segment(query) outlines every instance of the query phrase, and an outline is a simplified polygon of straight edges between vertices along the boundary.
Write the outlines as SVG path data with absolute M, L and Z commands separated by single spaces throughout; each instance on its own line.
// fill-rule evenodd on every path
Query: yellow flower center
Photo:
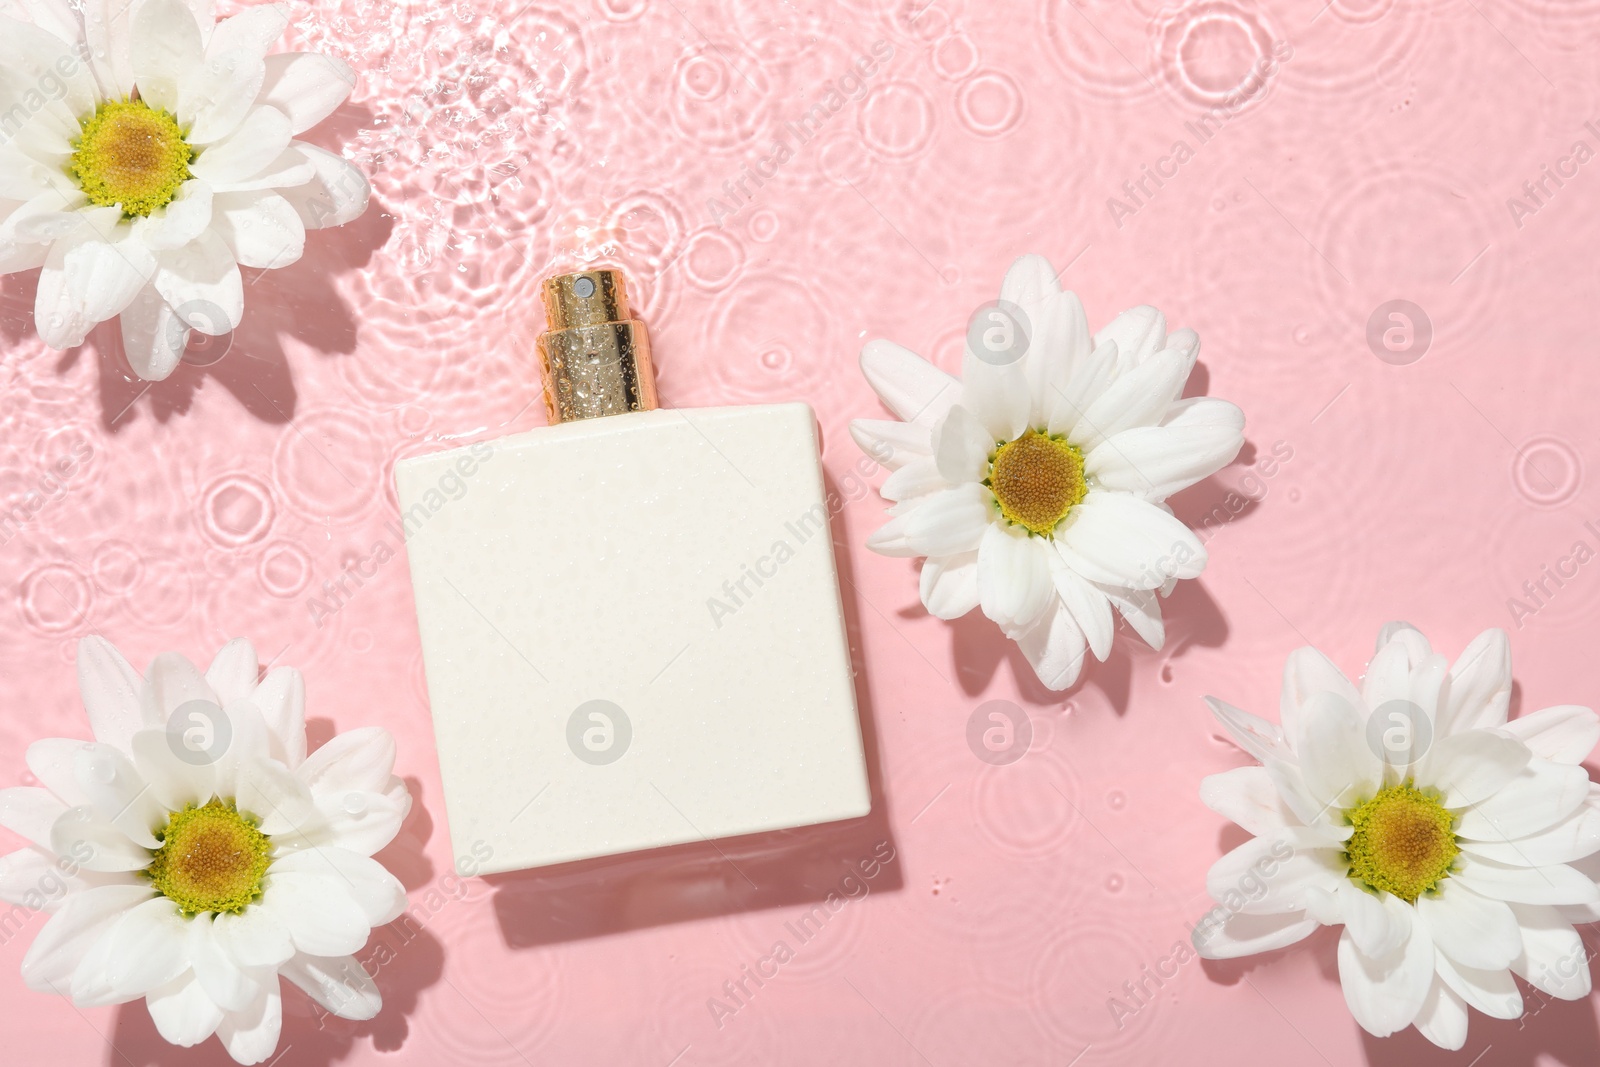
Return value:
M 146 871 L 158 891 L 175 902 L 184 916 L 210 912 L 240 913 L 261 895 L 264 876 L 269 864 L 270 842 L 249 816 L 239 813 L 233 803 L 214 799 L 201 808 L 190 805 L 170 815 L 168 825 L 155 835 L 162 843 Z
M 1374 797 L 1345 813 L 1354 829 L 1346 848 L 1350 877 L 1376 891 L 1386 891 L 1411 904 L 1423 893 L 1431 891 L 1447 876 L 1459 851 L 1453 831 L 1454 819 L 1436 797 L 1415 788 L 1409 783 L 1382 788 Z
M 1062 438 L 1031 429 L 1016 439 L 999 446 L 991 461 L 988 485 L 998 501 L 1003 517 L 1037 535 L 1049 535 L 1072 508 L 1082 501 L 1087 491 L 1083 456 L 1080 450 Z
M 141 100 L 116 100 L 100 103 L 93 115 L 84 121 L 68 166 L 92 205 L 121 207 L 126 217 L 145 216 L 174 200 L 181 186 L 192 177 L 189 166 L 194 154 L 174 116 L 164 110 L 153 109 Z

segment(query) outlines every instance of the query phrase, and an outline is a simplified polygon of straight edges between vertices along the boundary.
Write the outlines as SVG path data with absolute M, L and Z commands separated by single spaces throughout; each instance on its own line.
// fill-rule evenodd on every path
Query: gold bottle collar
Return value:
M 537 341 L 543 370 L 544 392 L 550 422 L 555 423 L 658 408 L 648 333 L 643 323 L 631 316 L 623 274 L 613 270 L 596 270 L 557 275 L 546 279 L 541 289 L 548 329 Z

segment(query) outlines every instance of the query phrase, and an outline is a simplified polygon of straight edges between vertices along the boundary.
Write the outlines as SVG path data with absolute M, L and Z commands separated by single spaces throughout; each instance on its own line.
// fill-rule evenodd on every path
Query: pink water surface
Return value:
M 102 632 L 139 663 L 173 648 L 203 659 L 233 635 L 306 672 L 314 741 L 366 723 L 390 728 L 418 806 L 384 859 L 411 890 L 411 916 L 369 950 L 387 1006 L 370 1024 L 321 1019 L 297 991 L 286 995 L 282 1064 L 1303 1064 L 1595 1064 L 1600 1054 L 1594 1002 L 1552 1003 L 1509 1023 L 1473 1016 L 1466 1050 L 1440 1054 L 1415 1034 L 1366 1038 L 1344 1009 L 1328 931 L 1286 952 L 1222 966 L 1174 955 L 1201 911 L 1207 866 L 1242 836 L 1197 802 L 1201 777 L 1242 763 L 1200 704 L 1208 692 L 1274 717 L 1282 657 L 1311 642 L 1357 672 L 1382 622 L 1405 617 L 1453 652 L 1488 625 L 1511 630 L 1520 709 L 1600 701 L 1600 564 L 1587 563 L 1531 613 L 1508 603 L 1581 541 L 1600 546 L 1594 347 L 1600 162 L 1577 163 L 1575 141 L 1600 149 L 1598 0 L 1191 0 L 1006 0 L 548 0 L 296 2 L 292 42 L 347 57 L 363 81 L 319 135 L 373 175 L 374 206 L 358 223 L 313 237 L 300 264 L 249 280 L 246 322 L 156 387 L 130 380 L 111 331 L 64 355 L 45 350 L 31 327 L 32 276 L 0 282 L 5 404 L 0 429 L 0 497 L 46 492 L 36 516 L 0 547 L 0 784 L 27 783 L 22 752 L 40 734 L 86 735 L 70 663 L 78 635 Z M 834 521 L 877 807 L 863 823 L 492 880 L 453 879 L 404 556 L 383 564 L 337 611 L 314 611 L 322 587 L 393 539 L 392 463 L 410 452 L 539 426 L 536 283 L 551 270 L 596 261 L 627 269 L 654 335 L 662 394 L 675 406 L 806 399 L 819 412 L 829 473 L 850 501 Z M 1146 301 L 1205 340 L 1194 388 L 1239 402 L 1250 419 L 1240 462 L 1174 500 L 1180 516 L 1205 525 L 1212 564 L 1170 599 L 1167 647 L 1147 651 L 1128 634 L 1076 691 L 1053 695 L 979 614 L 947 625 L 918 606 L 914 565 L 864 551 L 881 504 L 853 483 L 849 419 L 881 412 L 854 362 L 863 339 L 889 336 L 956 370 L 964 326 L 1019 253 L 1047 253 L 1099 322 Z M 16 974 L 37 917 L 0 944 L 0 1063 L 225 1064 L 220 1047 L 166 1048 L 140 1005 L 85 1011 L 25 990 Z M 991 699 L 1026 709 L 1034 737 L 1019 762 L 991 766 L 968 748 L 968 719 Z M 882 846 L 895 858 L 803 945 L 789 926 Z M 731 1014 L 707 1006 L 782 939 L 795 956 Z M 890 56 L 826 110 L 828 95 L 874 47 Z M 74 450 L 85 459 L 60 491 L 48 493 L 47 467 Z M 788 127 L 821 101 L 826 111 L 803 144 Z M 1241 85 L 1237 112 L 1194 129 Z

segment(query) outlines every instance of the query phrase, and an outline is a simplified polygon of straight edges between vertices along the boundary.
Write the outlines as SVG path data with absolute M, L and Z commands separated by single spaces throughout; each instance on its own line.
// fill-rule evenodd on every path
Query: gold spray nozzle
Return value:
M 544 393 L 550 422 L 554 423 L 658 408 L 648 334 L 643 323 L 631 317 L 623 274 L 610 269 L 556 275 L 545 280 L 541 289 L 548 329 L 538 340 L 544 379 Z

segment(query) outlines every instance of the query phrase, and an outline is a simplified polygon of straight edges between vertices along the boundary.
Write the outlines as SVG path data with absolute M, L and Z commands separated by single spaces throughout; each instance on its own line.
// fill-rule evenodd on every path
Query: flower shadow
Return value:
M 1373 1067 L 1461 1067 L 1478 1062 L 1491 1047 L 1496 1067 L 1546 1067 L 1555 1063 L 1571 1067 L 1590 1067 L 1600 1061 L 1600 1029 L 1590 997 L 1570 1002 L 1546 996 L 1519 980 L 1524 1002 L 1523 1015 L 1511 1020 L 1491 1019 L 1470 1008 L 1466 1047 L 1454 1052 L 1435 1047 L 1413 1027 L 1384 1039 L 1361 1032 L 1367 1063 Z M 1597 947 L 1586 937 L 1589 956 L 1592 960 Z
M 868 815 L 847 821 L 691 843 L 486 877 L 495 891 L 493 906 L 507 946 L 529 948 L 711 917 L 804 904 L 817 905 L 834 898 L 881 892 L 902 889 L 902 874 L 890 825 L 871 694 L 861 649 L 860 606 L 848 545 L 836 508 L 829 511 L 851 658 L 856 667 L 855 686 L 872 807 Z M 831 478 L 826 479 L 830 499 L 839 496 Z
M 422 992 L 437 983 L 443 975 L 444 946 L 427 927 L 428 908 L 413 901 L 407 912 L 389 925 L 375 929 L 366 946 L 355 955 L 379 986 L 384 1007 L 373 1020 L 358 1022 L 333 1016 L 286 980 L 281 980 L 283 1027 L 274 1061 L 323 1067 L 347 1058 L 358 1041 L 366 1038 L 377 1051 L 399 1051 L 409 1035 L 409 1017 L 414 1013 Z M 107 1067 L 224 1067 L 235 1063 L 215 1038 L 188 1049 L 168 1045 L 159 1035 L 142 1000 L 119 1007 L 110 1037 Z M 421 781 L 413 777 L 406 780 L 414 802 L 397 837 L 374 857 L 393 873 L 412 894 L 430 884 L 434 868 L 424 853 L 434 825 L 423 802 Z M 330 720 L 314 719 L 307 723 L 308 739 L 313 750 L 334 733 Z
M 60 376 L 88 358 L 98 367 L 102 427 L 112 434 L 121 431 L 144 407 L 160 424 L 188 412 L 206 379 L 214 379 L 254 417 L 268 424 L 287 424 L 294 416 L 298 399 L 284 345 L 285 337 L 327 355 L 351 355 L 355 352 L 358 330 L 354 311 L 333 285 L 338 276 L 365 268 L 393 233 L 393 216 L 375 198 L 361 217 L 343 226 L 307 232 L 305 253 L 298 262 L 278 270 L 244 269 L 245 315 L 237 331 L 217 337 L 192 334 L 186 353 L 171 376 L 160 382 L 147 382 L 135 376 L 125 355 L 118 322 L 99 323 L 79 347 L 60 353 L 53 370 Z M 39 342 L 32 313 L 38 282 L 37 270 L 0 279 L 0 338 L 12 346 Z M 374 119 L 368 108 L 345 104 L 307 139 L 335 152 Z
M 1151 650 L 1119 615 L 1110 656 L 1102 663 L 1088 656 L 1077 684 L 1059 692 L 1042 685 L 1020 648 L 978 609 L 952 622 L 952 663 L 963 692 L 974 697 L 986 690 L 1002 662 L 1008 662 L 1021 697 L 1038 706 L 1060 705 L 1092 686 L 1120 716 L 1129 710 L 1135 667 L 1147 674 L 1154 671 L 1164 684 L 1172 681 L 1172 663 L 1193 647 L 1220 647 L 1230 631 L 1218 603 L 1200 581 L 1180 581 L 1162 605 L 1167 637 L 1161 650 Z M 906 609 L 902 615 L 927 615 L 921 604 Z
M 1550 1063 L 1569 1067 L 1590 1067 L 1600 1061 L 1600 1030 L 1590 998 L 1568 1001 L 1550 998 L 1518 979 L 1525 1009 L 1519 1018 L 1507 1020 L 1492 1019 L 1470 1008 L 1467 1044 L 1461 1051 L 1438 1049 L 1412 1026 L 1387 1038 L 1376 1038 L 1350 1023 L 1360 1035 L 1366 1062 L 1372 1067 L 1466 1067 L 1490 1060 L 1484 1054 L 1492 1047 L 1494 1064 L 1509 1067 L 1541 1067 Z M 1322 927 L 1300 943 L 1266 953 L 1231 960 L 1201 960 L 1202 967 L 1210 982 L 1231 986 L 1245 980 L 1252 971 L 1272 964 L 1287 953 L 1309 953 L 1343 1011 L 1338 985 L 1337 946 L 1341 931 L 1336 927 Z M 1599 949 L 1591 930 L 1580 927 L 1591 962 Z

